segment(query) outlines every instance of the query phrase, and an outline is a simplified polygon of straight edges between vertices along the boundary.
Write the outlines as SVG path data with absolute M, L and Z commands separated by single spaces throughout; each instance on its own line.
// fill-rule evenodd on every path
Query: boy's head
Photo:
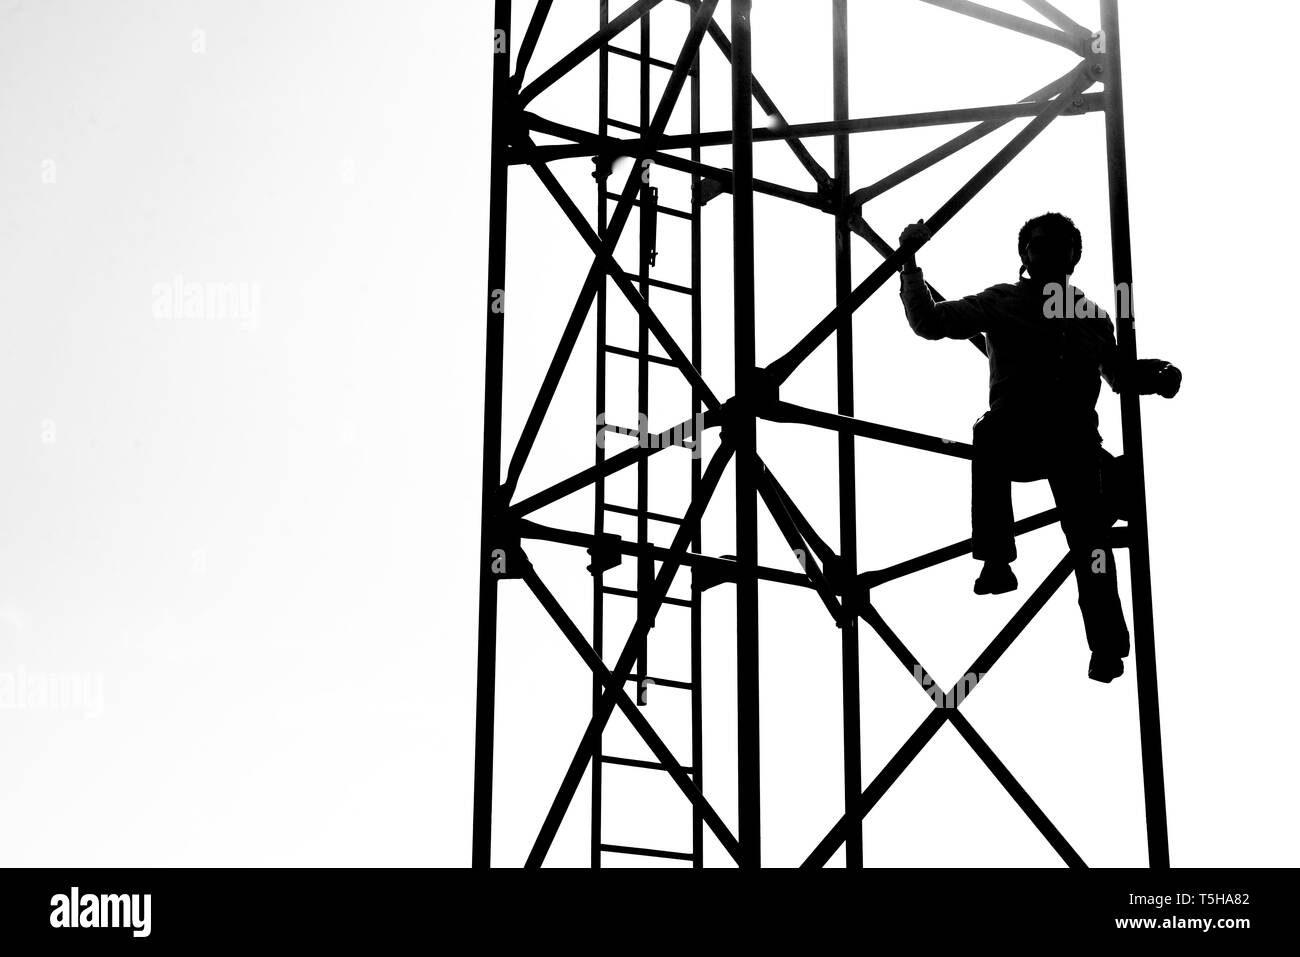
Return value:
M 1021 229 L 1017 241 L 1023 269 L 1033 278 L 1042 281 L 1064 280 L 1072 274 L 1081 257 L 1082 240 L 1080 231 L 1070 218 L 1060 213 L 1050 212 L 1030 219 Z

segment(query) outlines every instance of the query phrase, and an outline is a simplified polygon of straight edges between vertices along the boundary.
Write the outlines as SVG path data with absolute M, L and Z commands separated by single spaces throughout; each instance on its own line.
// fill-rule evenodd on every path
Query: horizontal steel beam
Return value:
M 521 538 L 545 541 L 589 549 L 609 549 L 628 557 L 648 557 L 661 562 L 671 557 L 670 549 L 650 543 L 644 544 L 610 536 L 602 537 L 583 532 L 561 529 L 526 520 L 517 525 Z M 735 560 L 685 551 L 679 558 L 682 564 L 692 568 L 706 570 L 715 575 L 722 581 L 735 581 Z M 768 581 L 808 588 L 815 587 L 807 576 L 796 572 L 760 566 L 759 577 Z
M 604 148 L 607 144 L 624 142 L 554 122 L 530 113 L 525 113 L 522 120 L 530 131 L 571 140 L 575 144 L 573 156 L 621 155 L 617 151 L 611 152 Z M 728 192 L 733 191 L 734 175 L 732 170 L 705 164 L 664 152 L 651 150 L 644 155 L 656 165 L 716 181 Z M 827 200 L 819 193 L 801 190 L 762 180 L 755 180 L 754 187 L 756 192 L 784 199 L 817 209 L 827 210 Z M 552 149 L 556 147 L 520 146 L 511 156 L 511 164 L 518 165 L 545 162 L 534 157 L 534 151 Z
M 1038 115 L 1051 100 L 1032 100 L 1019 103 L 853 119 L 841 122 L 831 121 L 797 124 L 776 128 L 760 127 L 753 130 L 754 142 L 774 142 L 851 134 L 1008 120 Z M 581 144 L 542 145 L 535 148 L 530 155 L 545 162 L 561 159 L 597 155 L 626 156 L 641 155 L 654 151 L 730 145 L 732 134 L 728 129 L 694 134 L 673 134 L 650 139 L 636 138 L 600 137 L 596 134 L 587 134 Z M 1073 115 L 1098 111 L 1104 108 L 1101 94 L 1082 94 L 1067 104 L 1063 112 Z
M 759 415 L 767 421 L 803 424 L 959 458 L 970 459 L 972 455 L 972 448 L 969 444 L 869 422 L 850 417 L 808 408 L 783 401 L 778 401 L 759 408 Z

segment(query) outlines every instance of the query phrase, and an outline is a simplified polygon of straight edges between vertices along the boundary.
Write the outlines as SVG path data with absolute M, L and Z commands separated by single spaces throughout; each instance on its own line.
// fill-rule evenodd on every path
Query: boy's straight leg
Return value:
M 1113 553 L 1107 544 L 1109 525 L 1102 497 L 1101 474 L 1101 447 L 1094 430 L 1079 429 L 1060 433 L 1053 443 L 1051 468 L 1048 476 L 1071 554 L 1088 643 L 1092 653 L 1106 657 L 1128 656 L 1130 643 L 1118 591 L 1118 579 Z

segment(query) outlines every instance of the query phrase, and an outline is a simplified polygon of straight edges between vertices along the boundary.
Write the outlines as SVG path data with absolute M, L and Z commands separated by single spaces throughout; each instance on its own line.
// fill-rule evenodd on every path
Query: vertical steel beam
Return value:
M 596 308 L 596 370 L 595 393 L 597 422 L 603 422 L 606 411 L 606 382 L 608 298 L 608 283 L 602 278 L 597 291 Z M 602 861 L 601 843 L 603 800 L 603 765 L 599 759 L 591 763 L 591 802 L 590 861 L 592 869 L 600 869 Z M 592 649 L 603 662 L 604 608 L 603 586 L 605 573 L 593 555 Z M 608 136 L 610 61 L 608 44 L 602 44 L 598 56 L 598 131 L 601 136 Z M 607 177 L 597 165 L 596 174 L 597 216 L 597 234 L 602 244 L 607 241 L 609 220 L 606 198 Z M 600 474 L 594 486 L 594 533 L 598 538 L 605 531 L 606 477 Z M 592 716 L 598 712 L 603 687 L 599 674 L 593 674 L 592 699 Z M 599 29 L 604 30 L 609 24 L 609 0 L 599 0 Z M 596 443 L 595 463 L 599 467 L 605 460 L 604 442 Z
M 1154 637 L 1153 608 L 1139 395 L 1126 391 L 1120 395 L 1124 453 L 1133 473 L 1133 500 L 1129 522 L 1133 620 L 1149 861 L 1152 868 L 1170 867 Z M 1131 366 L 1137 356 L 1132 289 L 1133 274 L 1128 195 L 1118 0 L 1101 0 L 1101 20 L 1106 52 L 1105 75 L 1106 135 L 1112 241 L 1113 276 L 1116 287 L 1117 340 L 1122 362 Z
M 505 303 L 508 165 L 507 148 L 511 134 L 514 91 L 510 78 L 511 0 L 495 0 L 494 25 L 493 97 L 488 274 L 486 306 L 486 346 L 481 538 L 479 561 L 479 603 L 472 850 L 473 867 L 491 867 L 491 844 L 498 591 L 500 578 L 494 567 L 494 553 L 504 544 L 498 540 L 500 518 L 506 506 L 501 493 L 501 434 Z
M 690 648 L 692 693 L 691 702 L 692 769 L 695 786 L 702 794 L 704 786 L 703 764 L 702 637 L 702 593 L 693 568 Z M 703 372 L 702 291 L 703 280 L 702 243 L 703 236 L 702 177 L 696 172 L 691 176 L 691 287 L 693 291 L 691 310 L 691 360 L 696 369 Z M 692 72 L 690 102 L 692 134 L 699 134 L 702 122 L 701 57 L 697 53 Z M 702 810 L 696 807 L 693 814 L 692 831 L 692 864 L 694 868 L 703 868 L 704 820 Z M 691 500 L 700 494 L 702 472 L 702 436 L 697 436 L 695 453 L 691 465 Z M 693 383 L 692 388 L 692 413 L 697 422 L 703 411 L 703 398 Z M 703 554 L 701 523 L 696 523 L 692 547 L 697 554 Z M 691 161 L 701 162 L 702 150 L 698 145 L 691 148 Z M 689 8 L 693 15 L 695 7 L 693 3 Z
M 842 646 L 844 799 L 846 812 L 858 801 L 861 791 L 861 743 L 858 615 L 847 608 L 840 623 Z M 842 430 L 838 436 L 839 451 L 840 558 L 836 580 L 846 597 L 857 572 L 856 437 Z M 844 304 L 852 294 L 852 241 L 850 195 L 850 135 L 837 134 L 834 141 L 836 304 Z M 834 119 L 839 123 L 849 118 L 849 53 L 847 0 L 833 0 L 833 22 Z M 838 414 L 854 416 L 853 324 L 845 323 L 836 331 Z M 846 866 L 852 870 L 863 866 L 863 821 L 859 821 L 851 830 L 846 841 Z
M 738 837 L 742 852 L 742 867 L 761 867 L 761 813 L 758 582 L 757 575 L 757 488 L 759 469 L 756 453 L 756 423 L 753 404 L 757 382 L 755 331 L 755 253 L 753 129 L 752 0 L 732 0 L 732 89 L 734 193 L 733 212 L 734 281 L 735 391 L 741 402 L 727 428 L 736 449 L 737 673 L 738 741 Z
M 637 361 L 637 380 L 639 441 L 644 448 L 649 441 L 650 367 L 649 357 L 650 339 L 649 324 L 643 315 L 638 315 Z M 651 216 L 651 186 L 649 182 L 649 167 L 645 167 L 639 194 L 639 292 L 646 303 L 650 303 Z M 641 137 L 647 135 L 651 122 L 651 63 L 652 35 L 651 12 L 647 11 L 640 22 L 639 105 L 639 125 Z M 644 549 L 649 543 L 649 501 L 650 467 L 649 458 L 638 462 L 637 479 L 637 541 Z M 643 553 L 637 560 L 638 615 L 646 613 L 654 576 L 654 562 Z M 647 705 L 648 641 L 638 660 L 636 671 L 636 701 L 639 706 Z

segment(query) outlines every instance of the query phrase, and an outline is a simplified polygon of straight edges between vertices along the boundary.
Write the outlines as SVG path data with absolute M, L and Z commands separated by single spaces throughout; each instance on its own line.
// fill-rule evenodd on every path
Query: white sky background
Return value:
M 110 2 L 0 2 L 0 371 L 4 482 L 0 505 L 0 673 L 38 681 L 89 674 L 89 705 L 60 710 L 12 704 L 0 711 L 0 846 L 9 864 L 460 864 L 468 862 L 486 240 L 491 4 L 339 0 Z M 1293 711 L 1278 685 L 1299 665 L 1288 599 L 1295 576 L 1291 423 L 1294 317 L 1275 306 L 1293 268 L 1294 166 L 1284 115 L 1295 15 L 1286 4 L 1145 1 L 1122 5 L 1139 350 L 1184 368 L 1182 395 L 1143 402 L 1171 845 L 1175 865 L 1295 863 Z M 1071 580 L 965 705 L 974 724 L 1090 864 L 1144 863 L 1133 674 L 1105 687 L 1085 680 L 1086 649 Z M 812 595 L 766 585 L 762 597 L 765 853 L 770 864 L 798 863 L 839 813 L 839 636 Z M 853 116 L 1012 102 L 1060 75 L 1072 57 L 1050 45 L 906 0 L 853 2 Z M 1102 118 L 1061 118 L 923 252 L 929 278 L 949 297 L 1015 278 L 1015 229 L 1044 208 L 1072 214 L 1086 237 L 1076 283 L 1100 301 L 1111 284 Z M 587 718 L 587 671 L 520 585 L 510 583 L 502 616 L 497 843 L 501 863 L 521 861 Z M 868 819 L 868 860 L 888 864 L 1053 864 L 1056 856 L 951 729 L 942 731 Z M 968 344 L 923 342 L 908 331 L 891 280 L 857 317 L 860 416 L 965 441 L 986 400 L 986 365 Z M 590 261 L 530 171 L 513 173 L 506 456 Z M 877 591 L 880 612 L 937 676 L 954 681 L 1063 552 L 1056 528 L 1022 538 L 1019 593 L 975 600 L 969 558 Z M 967 536 L 967 465 L 865 442 L 858 447 L 863 565 L 887 564 Z M 833 306 L 832 222 L 821 214 L 759 199 L 759 355 L 770 362 Z M 829 3 L 755 2 L 755 72 L 792 122 L 831 117 Z M 879 642 L 863 631 L 864 776 L 869 780 L 923 717 L 929 702 Z M 706 598 L 707 786 L 734 822 L 731 590 Z M 591 339 L 584 337 L 520 491 L 537 489 L 590 463 Z M 835 541 L 834 441 L 789 427 L 766 427 L 762 451 L 815 523 Z M 665 781 L 607 774 L 608 840 L 685 848 L 688 815 Z M 721 397 L 730 395 L 730 201 L 724 196 L 706 209 L 706 373 Z M 866 217 L 885 237 L 934 210 L 1020 127 L 1016 123 L 868 206 Z M 256 319 L 158 317 L 155 287 L 175 279 L 257 287 Z M 954 128 L 855 137 L 854 186 L 868 183 L 958 132 Z M 587 629 L 586 555 L 538 547 L 537 568 Z M 594 30 L 596 3 L 562 0 L 534 61 L 534 75 Z M 592 70 L 558 84 L 533 109 L 590 128 L 596 118 Z M 830 410 L 830 348 L 789 381 L 787 398 Z M 705 127 L 729 126 L 725 61 L 706 43 Z M 759 146 L 759 175 L 803 188 L 810 180 L 780 143 Z M 553 863 L 584 863 L 586 790 L 554 848 Z M 686 231 L 661 223 L 659 277 L 686 277 Z M 706 525 L 708 551 L 731 551 L 729 476 Z M 656 55 L 671 59 L 686 13 L 670 2 L 656 18 Z M 666 610 L 653 638 L 652 672 L 670 668 L 681 643 Z M 555 166 L 586 211 L 594 208 L 589 162 Z M 682 391 L 669 370 L 655 375 L 663 426 L 678 420 Z M 578 495 L 538 519 L 586 528 L 590 498 Z M 655 692 L 650 712 L 671 743 L 681 740 L 670 691 Z M 687 459 L 670 452 L 659 504 L 672 511 Z M 1046 482 L 1015 488 L 1018 515 L 1050 503 Z M 1103 391 L 1102 435 L 1119 452 L 1118 399 Z M 789 565 L 772 524 L 763 526 L 763 561 Z M 854 244 L 859 279 L 880 261 L 865 243 Z M 1094 27 L 1094 2 L 1059 6 Z M 616 727 L 606 750 L 636 754 Z M 681 179 L 660 174 L 666 203 Z M 830 166 L 830 139 L 811 147 Z

